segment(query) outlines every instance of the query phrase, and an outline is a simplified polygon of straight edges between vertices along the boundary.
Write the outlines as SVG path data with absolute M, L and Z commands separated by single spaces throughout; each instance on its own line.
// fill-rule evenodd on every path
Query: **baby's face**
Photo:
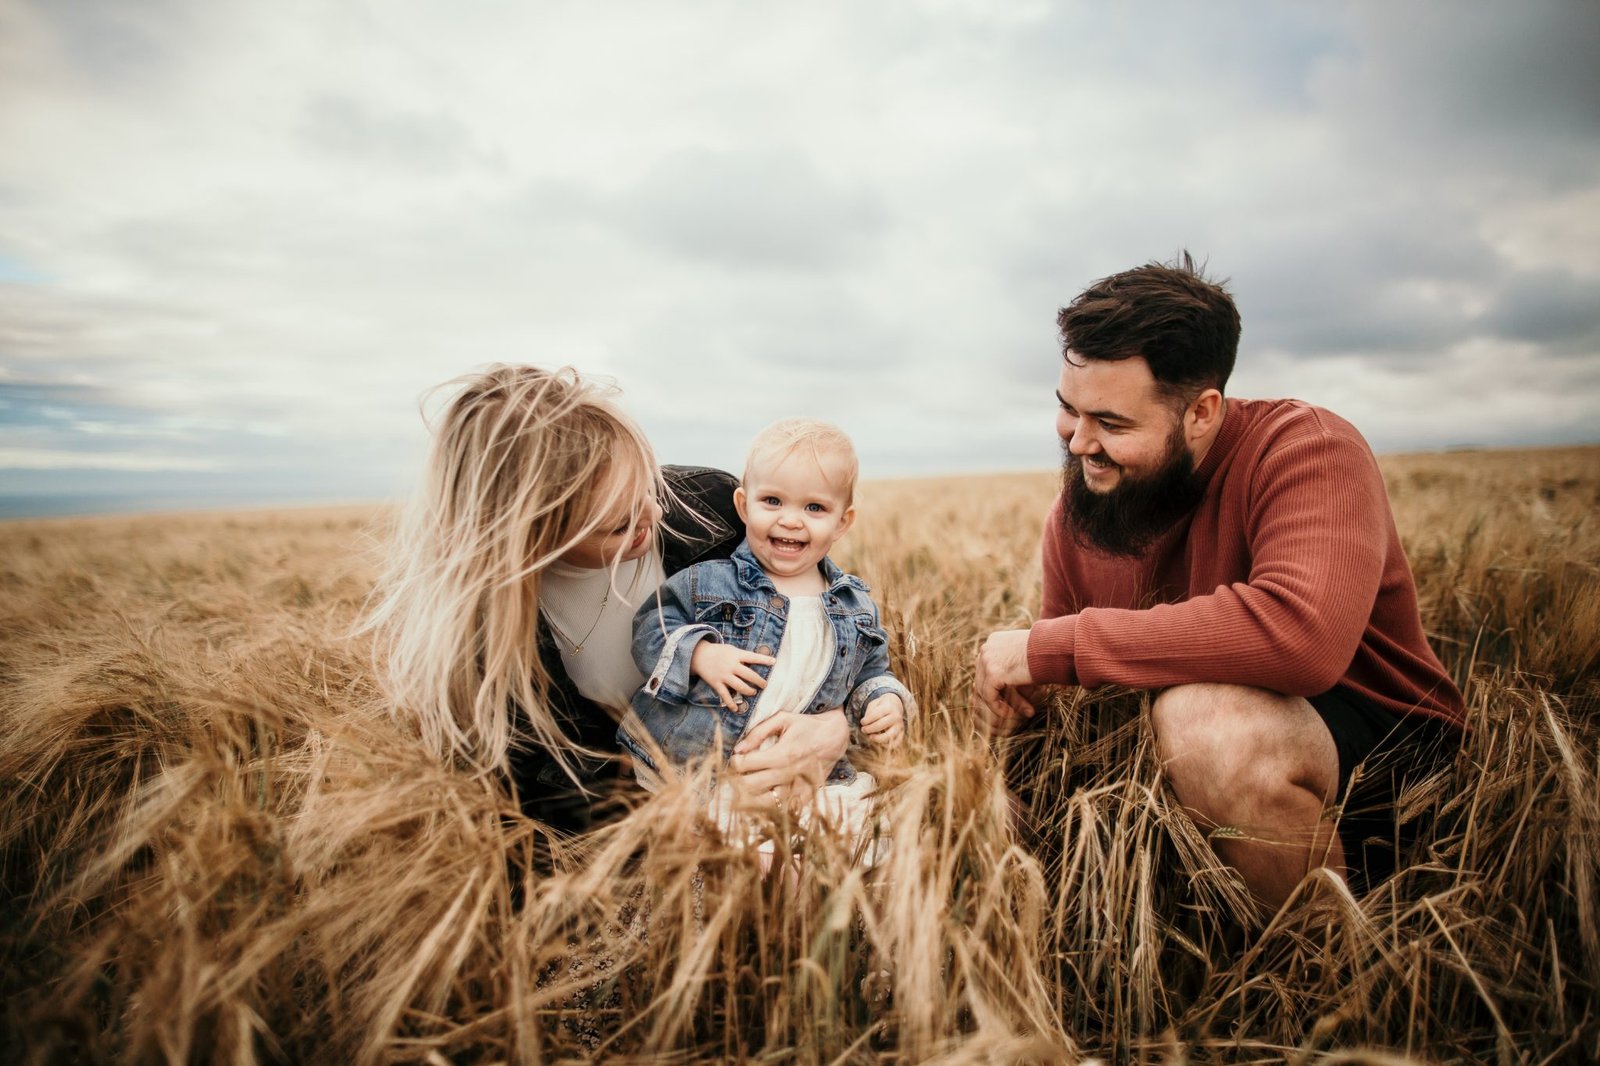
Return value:
M 746 524 L 747 536 L 752 552 L 764 570 L 773 577 L 796 577 L 816 568 L 853 522 L 854 512 L 840 464 L 825 453 L 817 457 L 801 449 L 778 459 L 757 463 L 749 469 L 746 482 L 735 494 L 735 502 Z

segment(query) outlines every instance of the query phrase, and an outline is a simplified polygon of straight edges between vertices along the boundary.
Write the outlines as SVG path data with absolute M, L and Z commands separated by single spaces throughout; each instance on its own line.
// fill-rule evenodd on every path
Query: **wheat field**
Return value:
M 1055 481 L 1045 474 L 868 483 L 838 561 L 871 583 L 892 633 L 895 664 L 923 706 L 906 750 L 877 764 L 889 857 L 867 872 L 828 829 L 774 815 L 763 824 L 778 856 L 766 874 L 752 849 L 722 844 L 685 791 L 664 793 L 587 839 L 553 839 L 518 813 L 494 782 L 430 762 L 379 700 L 366 646 L 348 636 L 375 575 L 387 513 L 363 508 L 0 523 L 0 848 L 5 1062 L 392 1063 L 727 1060 L 769 1063 L 1078 1062 L 1579 1062 L 1600 1056 L 1600 447 L 1397 457 L 1382 460 L 1429 632 L 1466 695 L 1474 731 L 1454 767 L 1403 797 L 1405 816 L 1435 815 L 1439 832 L 1369 896 L 1353 899 L 1337 879 L 1313 874 L 1279 914 L 1260 914 L 1169 797 L 1151 752 L 1141 693 L 1109 690 L 1065 695 L 1038 729 L 995 746 L 975 734 L 967 701 L 974 647 L 993 628 L 1027 625 L 1039 603 L 1038 536 Z

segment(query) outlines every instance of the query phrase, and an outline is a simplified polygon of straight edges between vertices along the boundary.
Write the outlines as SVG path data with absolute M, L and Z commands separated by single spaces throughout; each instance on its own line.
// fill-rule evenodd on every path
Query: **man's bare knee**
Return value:
M 1294 773 L 1292 748 L 1285 748 L 1283 696 L 1248 687 L 1210 683 L 1182 685 L 1165 690 L 1153 702 L 1151 715 L 1157 754 L 1174 790 L 1183 802 L 1220 812 L 1263 792 L 1264 780 L 1291 779 Z
M 1190 684 L 1167 689 L 1154 700 L 1151 713 L 1157 753 L 1179 801 L 1215 818 L 1259 818 L 1276 809 L 1294 806 L 1287 801 L 1303 790 L 1328 800 L 1337 781 L 1337 756 L 1325 729 L 1305 701 L 1254 688 L 1221 684 Z
M 1212 683 L 1192 683 L 1169 688 L 1158 694 L 1152 702 L 1151 721 L 1158 755 L 1164 763 L 1200 747 L 1224 743 L 1238 732 L 1243 723 L 1239 710 L 1251 690 L 1229 685 Z

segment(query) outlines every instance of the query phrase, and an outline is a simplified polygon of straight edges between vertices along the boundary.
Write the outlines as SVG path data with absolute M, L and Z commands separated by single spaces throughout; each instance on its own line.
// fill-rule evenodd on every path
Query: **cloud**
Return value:
M 41 3 L 30 10 L 44 19 L 72 69 L 106 87 L 122 87 L 164 77 L 181 51 L 180 43 L 193 28 L 194 6 L 173 0 L 153 0 L 133 6 L 110 0 L 77 0 L 68 4 Z
M 1600 350 L 1600 279 L 1580 278 L 1566 271 L 1546 270 L 1518 273 L 1497 293 L 1494 302 L 1482 317 L 1483 323 L 1499 337 L 1538 344 L 1553 355 L 1577 355 L 1593 359 Z
M 811 160 L 795 151 L 714 151 L 696 147 L 669 154 L 623 196 L 614 211 L 630 228 L 674 258 L 711 261 L 732 269 L 791 268 L 817 270 L 838 266 L 867 248 L 885 226 L 884 212 L 872 195 L 826 182 Z
M 1589 68 L 1600 23 L 1587 5 L 1454 3 L 1325 7 L 1160 3 L 1126 5 L 825 2 L 773 11 L 736 3 L 508 6 L 165 0 L 157 5 L 16 3 L 0 9 L 0 383 L 0 449 L 16 460 L 0 486 L 42 483 L 21 455 L 201 456 L 253 485 L 389 486 L 414 473 L 425 441 L 416 398 L 428 387 L 490 360 L 565 364 L 616 377 L 666 458 L 736 463 L 751 432 L 782 412 L 832 416 L 858 435 L 866 477 L 1055 463 L 1049 416 L 1057 309 L 1094 278 L 1190 247 L 1231 280 L 1246 323 L 1237 387 L 1327 402 L 1391 447 L 1506 440 L 1472 389 L 1502 397 L 1526 436 L 1571 440 L 1600 401 L 1594 369 L 1600 330 L 1600 107 Z M 1514 390 L 1496 384 L 1508 362 L 1519 369 Z
M 53 450 L 41 448 L 0 448 L 0 467 L 19 471 L 32 470 L 160 471 L 165 472 L 184 472 L 217 470 L 223 466 L 219 461 L 198 456 L 154 455 L 134 455 L 117 452 L 90 452 L 78 450 Z
M 1315 92 L 1350 132 L 1353 146 L 1375 150 L 1379 165 L 1404 165 L 1410 173 L 1454 174 L 1465 179 L 1512 176 L 1550 188 L 1593 185 L 1600 121 L 1600 96 L 1594 91 L 1593 58 L 1600 50 L 1600 21 L 1590 4 L 1530 3 L 1513 12 L 1483 0 L 1467 2 L 1398 5 L 1370 2 L 1359 5 L 1352 29 L 1355 44 L 1315 72 Z M 1535 168 L 1514 156 L 1531 152 L 1540 162 Z
M 352 97 L 335 93 L 317 94 L 307 105 L 300 130 L 307 144 L 317 152 L 346 157 L 380 168 L 403 168 L 430 174 L 444 173 L 468 165 L 474 153 L 471 133 L 464 123 L 448 115 L 385 111 Z

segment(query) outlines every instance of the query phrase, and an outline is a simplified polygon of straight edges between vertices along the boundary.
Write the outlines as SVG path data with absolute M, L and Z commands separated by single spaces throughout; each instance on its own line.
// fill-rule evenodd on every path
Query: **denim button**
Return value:
M 647 687 L 652 691 L 657 690 L 660 686 L 660 677 L 652 677 L 649 681 Z
M 774 595 L 770 602 L 770 606 L 774 609 L 781 610 L 784 605 L 784 601 L 782 597 L 778 595 Z
M 755 650 L 757 654 L 764 655 L 772 655 L 772 649 L 770 645 L 764 644 L 760 644 Z

